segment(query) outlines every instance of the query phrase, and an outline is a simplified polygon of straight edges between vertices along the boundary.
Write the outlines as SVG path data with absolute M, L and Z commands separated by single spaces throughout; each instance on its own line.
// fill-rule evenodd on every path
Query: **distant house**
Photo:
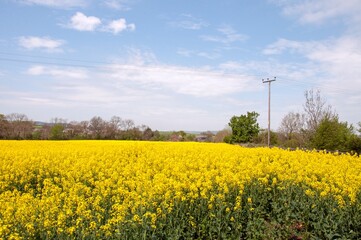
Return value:
M 170 141 L 176 142 L 183 141 L 184 139 L 182 135 L 176 132 L 175 132 L 171 134 L 170 137 Z
M 197 136 L 196 134 L 195 141 L 200 142 L 207 142 L 209 137 L 206 135 L 202 134 L 198 134 Z

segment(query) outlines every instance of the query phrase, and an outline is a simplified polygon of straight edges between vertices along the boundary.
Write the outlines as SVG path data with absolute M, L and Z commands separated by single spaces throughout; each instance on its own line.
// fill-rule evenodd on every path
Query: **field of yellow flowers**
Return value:
M 357 156 L 263 148 L 246 148 L 225 144 L 124 141 L 0 141 L 0 239 L 7 239 L 361 239 L 361 158 Z

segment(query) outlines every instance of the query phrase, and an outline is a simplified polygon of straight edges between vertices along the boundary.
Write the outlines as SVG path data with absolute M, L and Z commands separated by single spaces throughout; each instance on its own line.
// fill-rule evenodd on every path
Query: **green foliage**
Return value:
M 344 151 L 348 151 L 347 146 L 349 139 L 352 135 L 352 127 L 348 126 L 347 122 L 339 122 L 338 117 L 332 118 L 324 118 L 319 125 L 316 131 L 311 140 L 311 147 L 318 149 L 337 150 Z
M 257 136 L 260 130 L 259 124 L 257 122 L 257 118 L 259 114 L 255 112 L 247 112 L 247 115 L 233 116 L 228 124 L 231 127 L 232 131 L 231 139 L 230 143 L 246 143 L 252 141 L 255 136 Z
M 348 142 L 347 147 L 348 145 L 348 151 L 350 151 L 354 153 L 361 154 L 361 137 L 358 136 L 353 134 L 349 139 Z
M 223 142 L 228 143 L 232 143 L 232 135 L 228 135 L 224 137 Z
M 301 147 L 298 141 L 296 140 L 298 139 L 291 138 L 291 139 L 284 141 L 284 143 L 282 145 L 283 147 L 288 148 L 296 148 Z
M 195 141 L 196 137 L 196 135 L 195 134 L 187 133 L 187 135 L 185 137 L 185 141 Z
M 9 126 L 9 124 L 7 120 L 6 121 L 6 116 L 2 114 L 0 114 L 0 139 L 6 139 L 7 135 L 6 137 L 7 134 L 6 134 L 8 130 Z
M 61 124 L 54 124 L 51 129 L 50 132 L 50 139 L 53 140 L 62 140 L 64 137 L 63 130 L 64 132 L 64 126 Z
M 34 131 L 32 134 L 32 139 L 35 140 L 40 140 L 41 138 L 41 131 L 37 130 L 39 131 Z
M 258 136 L 253 139 L 254 142 L 258 144 L 267 145 L 268 143 L 268 133 L 267 131 L 263 131 L 259 133 Z M 273 145 L 277 145 L 278 143 L 278 137 L 276 133 L 272 131 L 270 131 L 270 144 Z

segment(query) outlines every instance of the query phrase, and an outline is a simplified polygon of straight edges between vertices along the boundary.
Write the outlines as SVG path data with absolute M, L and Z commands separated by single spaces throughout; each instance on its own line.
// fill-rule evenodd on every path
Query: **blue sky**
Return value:
M 309 89 L 318 89 L 339 115 L 341 120 L 356 123 L 361 121 L 361 6 L 360 0 L 258 0 L 188 1 L 102 0 L 0 0 L 0 114 L 23 113 L 33 120 L 48 121 L 56 117 L 75 121 L 88 120 L 96 115 L 108 120 L 115 115 L 125 119 L 133 119 L 137 125 L 144 124 L 159 130 L 219 130 L 224 128 L 232 116 L 254 111 L 260 113 L 259 122 L 262 127 L 267 128 L 267 85 L 262 83 L 262 79 L 278 77 L 272 85 L 272 129 L 277 129 L 283 116 L 292 111 L 301 113 L 304 100 L 304 92 Z

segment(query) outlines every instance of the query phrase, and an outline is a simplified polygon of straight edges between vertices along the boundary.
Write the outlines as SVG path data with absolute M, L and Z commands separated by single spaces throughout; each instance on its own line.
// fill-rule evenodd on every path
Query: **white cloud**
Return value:
M 61 50 L 60 48 L 65 42 L 64 40 L 54 39 L 52 39 L 48 37 L 44 37 L 26 36 L 28 37 L 23 36 L 19 38 L 18 42 L 20 46 L 30 50 L 35 49 L 43 49 L 53 51 L 57 51 Z
M 262 52 L 269 55 L 286 53 L 297 54 L 305 58 L 312 63 L 317 65 L 318 71 L 328 78 L 327 85 L 331 84 L 333 79 L 338 81 L 342 80 L 343 82 L 342 86 L 333 86 L 337 89 L 345 89 L 353 91 L 355 88 L 354 84 L 360 84 L 356 89 L 361 89 L 361 80 L 358 80 L 361 73 L 361 68 L 359 67 L 361 64 L 361 40 L 355 36 L 344 36 L 337 39 L 330 39 L 322 41 L 293 41 L 285 39 L 281 39 L 270 45 Z
M 22 0 L 23 3 L 30 4 L 41 5 L 50 7 L 63 8 L 67 8 L 82 7 L 86 5 L 86 1 L 82 0 L 41 0 Z
M 357 101 L 361 95 L 361 67 L 361 39 L 356 36 L 346 35 L 335 39 L 329 39 L 322 41 L 291 41 L 283 39 L 272 44 L 264 51 L 269 54 L 274 53 L 280 54 L 285 53 L 289 53 L 294 55 L 303 57 L 307 63 L 299 64 L 292 62 L 284 64 L 285 73 L 283 77 L 287 82 L 292 82 L 292 86 L 299 84 L 305 89 L 316 88 L 320 89 L 323 95 L 325 95 L 329 102 L 341 116 L 341 119 L 346 119 L 354 123 L 360 120 L 356 119 L 359 106 L 359 101 Z
M 68 25 L 69 28 L 72 28 L 81 31 L 95 31 L 97 27 L 101 24 L 101 20 L 98 18 L 94 16 L 87 16 L 80 12 L 78 12 L 73 16 L 72 16 L 69 24 Z
M 194 68 L 157 64 L 142 65 L 120 64 L 113 64 L 109 66 L 109 77 L 119 81 L 130 81 L 140 87 L 152 88 L 175 92 L 175 93 L 199 97 L 220 96 L 245 91 L 253 91 L 259 89 L 258 87 L 250 83 L 255 79 L 252 77 L 235 74 L 226 74 L 221 71 L 213 70 L 206 68 Z
M 97 71 L 100 79 L 111 79 L 112 86 L 107 85 L 112 89 L 119 87 L 120 88 L 129 87 L 133 89 L 139 89 L 152 92 L 166 92 L 199 97 L 221 96 L 246 91 L 257 91 L 261 88 L 259 84 L 254 84 L 255 78 L 241 73 L 233 74 L 230 72 L 225 73 L 221 68 L 217 69 L 211 69 L 207 67 L 199 68 L 195 68 L 172 65 L 167 65 L 155 62 L 151 63 L 146 59 L 140 61 L 136 61 L 132 60 L 126 63 L 115 63 L 100 67 Z M 26 73 L 33 76 L 50 76 L 60 80 L 73 79 L 91 79 L 95 79 L 94 74 L 80 68 L 36 65 L 29 68 Z M 141 58 L 148 55 L 143 53 L 140 57 L 138 54 L 135 58 Z
M 361 75 L 361 40 L 357 37 L 346 37 L 346 36 L 325 44 L 314 51 L 310 51 L 306 53 L 308 58 L 319 63 L 322 68 L 329 76 L 327 83 L 325 83 L 324 88 L 331 92 L 338 93 L 349 93 L 349 98 L 354 94 L 361 95 L 361 80 L 359 76 Z
M 111 20 L 107 25 L 102 24 L 102 20 L 100 18 L 93 16 L 87 16 L 81 12 L 77 12 L 76 14 L 71 17 L 70 22 L 64 27 L 67 27 L 81 31 L 103 31 L 112 32 L 113 34 L 117 34 L 121 32 L 126 30 L 129 31 L 134 31 L 136 27 L 134 23 L 130 23 L 128 24 L 124 18 L 120 18 L 115 20 Z
M 361 20 L 359 17 L 359 13 L 361 12 L 361 5 L 359 0 L 319 0 L 315 1 L 311 0 L 295 1 L 271 1 L 283 7 L 283 13 L 288 16 L 296 16 L 301 23 L 314 23 L 319 24 L 324 23 L 331 19 L 342 18 L 342 19 Z
M 113 33 L 113 34 L 117 34 L 121 32 L 126 30 L 133 31 L 135 30 L 135 24 L 131 23 L 132 24 L 127 24 L 126 20 L 123 18 L 119 18 L 121 19 L 111 21 L 106 27 L 106 31 L 107 30 Z
M 43 75 L 47 75 L 58 78 L 84 79 L 88 78 L 88 74 L 86 70 L 77 68 L 69 67 L 65 68 L 55 67 L 50 67 L 39 65 L 38 65 L 30 67 L 27 71 L 27 74 L 37 76 Z
M 217 31 L 221 34 L 219 35 L 205 35 L 201 36 L 201 40 L 202 39 L 205 41 L 217 42 L 225 44 L 229 44 L 235 42 L 242 42 L 248 39 L 248 36 L 246 35 L 240 34 L 230 26 L 224 26 L 217 29 Z
M 228 70 L 218 67 L 189 67 L 159 63 L 153 54 L 132 48 L 130 59 L 122 62 L 100 66 L 96 69 L 89 69 L 54 66 L 37 65 L 30 67 L 27 71 L 27 83 L 34 88 L 30 91 L 14 91 L 11 85 L 6 86 L 7 90 L 5 95 L 0 94 L 0 104 L 6 106 L 5 112 L 15 109 L 20 112 L 28 113 L 27 109 L 31 108 L 33 114 L 31 118 L 38 120 L 59 116 L 73 120 L 85 120 L 97 115 L 107 118 L 116 115 L 149 125 L 154 129 L 214 130 L 223 128 L 230 116 L 236 112 L 249 110 L 248 102 L 252 102 L 258 106 L 257 100 L 253 101 L 254 95 L 259 95 L 263 86 L 258 78 L 246 75 L 234 65 L 235 71 Z M 242 96 L 243 100 L 233 100 L 236 96 Z

